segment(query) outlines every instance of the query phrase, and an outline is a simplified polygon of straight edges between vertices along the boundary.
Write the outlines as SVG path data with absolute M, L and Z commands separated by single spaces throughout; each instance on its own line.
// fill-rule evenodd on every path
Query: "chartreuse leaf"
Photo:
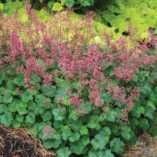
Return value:
M 129 0 L 125 1 L 121 0 L 115 0 L 111 2 L 113 3 L 108 3 L 108 5 L 104 5 L 104 7 L 101 7 L 101 11 L 100 9 L 97 9 L 96 14 L 96 20 L 102 23 L 104 23 L 105 26 L 109 26 L 108 29 L 109 30 L 113 30 L 114 28 L 114 39 L 117 39 L 123 32 L 127 32 L 128 30 L 128 19 L 130 23 L 131 22 L 133 28 L 135 27 L 139 30 L 137 34 L 136 32 L 136 38 L 144 39 L 142 38 L 149 38 L 149 36 L 147 32 L 148 28 L 153 27 L 151 28 L 155 28 L 156 25 L 154 21 L 154 17 L 156 20 L 156 15 L 157 13 L 155 11 L 157 7 L 156 6 L 156 0 L 149 1 L 145 0 L 141 1 L 142 0 L 137 1 L 133 0 Z M 156 33 L 156 28 L 155 31 Z
M 63 6 L 58 2 L 57 2 L 53 4 L 52 10 L 55 11 L 62 11 L 63 10 Z
M 23 22 L 21 23 L 26 23 L 29 19 L 27 13 L 26 13 L 24 8 L 20 8 L 19 10 L 18 8 L 18 15 L 20 15 L 19 19 Z M 24 81 L 23 80 L 23 82 L 24 82 Z
M 4 7 L 3 3 L 0 3 L 0 11 L 2 11 Z
M 124 151 L 124 142 L 119 139 L 121 138 L 114 138 L 110 143 L 111 150 L 114 152 L 118 154 L 122 154 Z
M 57 150 L 57 156 L 60 157 L 69 157 L 71 154 L 71 152 L 68 147 L 64 147 Z

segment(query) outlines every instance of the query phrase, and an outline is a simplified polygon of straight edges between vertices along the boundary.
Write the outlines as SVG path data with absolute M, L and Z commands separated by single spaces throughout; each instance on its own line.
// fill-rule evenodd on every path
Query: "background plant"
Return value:
M 12 7 L 10 6 L 11 11 L 14 7 L 20 8 L 20 6 L 15 6 L 15 4 L 23 2 L 24 3 L 26 2 L 31 4 L 32 7 L 36 9 L 40 9 L 44 8 L 49 10 L 50 11 L 61 11 L 65 9 L 67 7 L 65 6 L 70 6 L 74 8 L 74 10 L 84 11 L 88 9 L 90 9 L 88 8 L 97 4 L 97 1 L 93 0 L 30 0 L 26 1 L 22 0 L 24 1 L 14 0 L 16 1 L 12 0 L 1 0 L 1 5 L 4 4 L 10 5 L 12 2 L 13 6 Z
M 156 35 L 156 30 L 157 26 L 156 21 L 156 15 L 157 1 L 155 0 L 138 0 L 140 1 L 132 0 L 127 0 L 129 1 L 121 0 L 115 0 L 106 5 L 99 7 L 96 12 L 97 12 L 95 18 L 96 20 L 103 23 L 108 26 L 110 30 L 116 33 L 115 36 L 115 38 L 119 37 L 119 35 L 124 34 L 126 35 L 128 31 L 128 22 L 132 22 L 130 23 L 135 27 L 136 27 L 139 32 L 139 35 L 141 39 L 149 37 L 147 31 L 150 27 L 154 29 Z

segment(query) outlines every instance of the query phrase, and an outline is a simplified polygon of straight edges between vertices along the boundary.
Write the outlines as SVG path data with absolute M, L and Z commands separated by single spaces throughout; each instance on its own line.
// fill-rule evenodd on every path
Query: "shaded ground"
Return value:
M 35 138 L 31 135 L 26 132 L 26 129 L 9 129 L 4 127 L 0 125 L 0 157 L 53 157 L 56 155 L 52 152 L 48 152 L 44 149 L 39 140 Z
M 136 145 L 135 145 L 128 150 L 125 155 L 125 157 L 157 157 L 157 137 L 151 137 L 150 135 L 146 134 L 144 135 L 142 135 L 137 142 Z

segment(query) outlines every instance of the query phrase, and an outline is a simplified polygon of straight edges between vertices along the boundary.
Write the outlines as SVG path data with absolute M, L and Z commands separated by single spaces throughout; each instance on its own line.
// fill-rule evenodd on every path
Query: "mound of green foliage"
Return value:
M 140 43 L 136 40 L 135 36 L 131 36 L 129 41 L 122 37 L 115 43 L 107 33 L 104 34 L 105 38 L 101 46 L 89 40 L 95 37 L 93 29 L 92 13 L 88 13 L 85 17 L 76 21 L 72 21 L 68 13 L 61 13 L 52 17 L 51 21 L 47 23 L 36 17 L 35 13 L 27 5 L 26 8 L 29 20 L 23 24 L 15 17 L 7 17 L 1 14 L 0 29 L 0 124 L 10 127 L 18 128 L 23 126 L 27 127 L 37 136 L 41 139 L 47 149 L 54 149 L 57 153 L 57 157 L 81 156 L 86 157 L 113 157 L 122 156 L 126 145 L 130 145 L 136 142 L 137 135 L 145 132 L 149 132 L 156 136 L 157 130 L 156 124 L 157 120 L 155 115 L 157 104 L 157 72 L 156 47 L 157 41 L 155 38 L 152 30 L 150 30 L 150 39 L 149 43 L 144 42 Z

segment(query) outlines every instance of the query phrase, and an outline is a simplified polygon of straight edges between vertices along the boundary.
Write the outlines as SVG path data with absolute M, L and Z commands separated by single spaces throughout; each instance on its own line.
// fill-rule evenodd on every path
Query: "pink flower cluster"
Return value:
M 128 81 L 132 80 L 133 76 L 137 73 L 138 73 L 139 69 L 137 65 L 136 67 L 136 64 L 130 65 L 126 64 L 128 65 L 122 65 L 118 67 L 116 67 L 114 71 L 115 75 L 118 79 L 123 80 L 127 82 L 130 82 Z
M 141 90 L 128 83 L 131 82 L 141 69 L 145 69 L 151 67 L 156 63 L 156 55 L 147 53 L 148 47 L 145 43 L 140 44 L 136 43 L 137 47 L 132 48 L 126 40 L 122 37 L 117 41 L 112 41 L 110 36 L 104 33 L 104 43 L 106 47 L 105 53 L 99 45 L 95 44 L 89 44 L 91 40 L 96 34 L 93 33 L 92 20 L 93 13 L 91 12 L 86 15 L 86 17 L 76 23 L 73 22 L 68 15 L 64 16 L 61 14 L 54 16 L 48 26 L 36 17 L 33 11 L 30 10 L 29 6 L 25 7 L 31 21 L 31 26 L 28 21 L 25 27 L 16 22 L 15 26 L 22 28 L 17 32 L 13 26 L 13 31 L 6 29 L 7 34 L 10 34 L 9 38 L 6 42 L 7 51 L 8 53 L 0 59 L 0 66 L 4 64 L 4 59 L 9 58 L 12 60 L 11 64 L 17 67 L 16 71 L 24 73 L 25 78 L 25 82 L 30 88 L 31 84 L 31 76 L 34 74 L 42 78 L 43 83 L 50 85 L 54 81 L 57 76 L 72 82 L 74 81 L 79 83 L 79 88 L 71 92 L 70 101 L 71 104 L 77 107 L 79 113 L 84 112 L 78 108 L 81 103 L 88 100 L 94 107 L 100 107 L 104 108 L 105 100 L 103 100 L 102 95 L 106 93 L 110 94 L 115 103 L 122 102 L 131 110 L 134 104 L 134 101 L 138 100 Z M 151 44 L 156 45 L 156 38 L 150 30 Z M 20 33 L 28 36 L 29 41 L 20 38 Z M 7 24 L 11 24 L 12 20 L 6 19 Z M 83 28 L 86 28 L 86 36 L 83 35 Z M 0 39 L 1 40 L 5 39 L 5 35 L 2 35 Z M 57 27 L 53 27 L 53 23 L 57 23 Z M 64 27 L 65 22 L 69 24 L 67 27 Z M 5 22 L 2 28 L 6 28 Z M 46 127 L 45 132 L 50 129 Z M 132 46 L 135 42 L 137 41 L 132 41 Z M 75 35 L 69 37 L 72 33 Z M 111 84 L 115 81 L 115 85 Z M 63 33 L 62 29 L 66 31 Z M 69 34 L 63 34 L 69 32 Z M 105 111 L 109 108 L 105 109 Z
M 71 104 L 75 106 L 79 106 L 81 103 L 81 101 L 80 101 L 78 96 L 75 94 L 71 94 L 70 101 Z
M 24 48 L 22 40 L 20 40 L 20 39 L 16 32 L 14 31 L 10 33 L 10 57 L 13 58 L 14 58 L 19 54 L 23 55 L 24 53 Z
M 112 95 L 113 100 L 117 101 L 124 102 L 126 98 L 126 95 L 125 88 L 123 87 L 114 86 L 110 86 L 109 89 L 109 91 Z
M 31 78 L 31 74 L 34 73 L 40 76 L 41 76 L 45 73 L 45 69 L 44 69 L 43 65 L 38 64 L 35 58 L 33 57 L 29 58 L 26 62 L 26 68 L 24 72 L 25 78 L 25 83 L 30 87 L 31 86 L 30 82 Z M 46 80 L 46 83 L 49 78 L 47 79 L 44 75 L 44 80 Z
M 153 65 L 157 59 L 155 56 L 145 56 L 141 58 L 141 62 L 145 64 L 146 65 Z

